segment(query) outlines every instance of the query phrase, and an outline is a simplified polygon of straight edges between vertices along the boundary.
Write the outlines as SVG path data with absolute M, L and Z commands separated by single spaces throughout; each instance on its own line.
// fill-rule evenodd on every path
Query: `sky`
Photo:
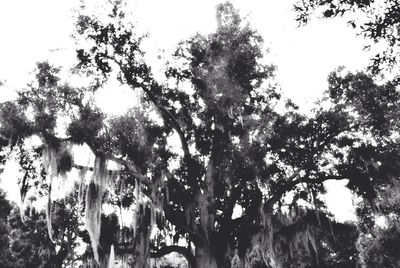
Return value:
M 240 10 L 242 15 L 247 17 L 251 24 L 263 36 L 266 48 L 270 49 L 271 60 L 278 67 L 277 78 L 285 94 L 299 104 L 311 104 L 327 86 L 326 78 L 329 73 L 340 65 L 346 66 L 350 70 L 359 70 L 368 64 L 369 57 L 362 49 L 364 43 L 344 21 L 339 19 L 327 20 L 314 20 L 306 27 L 298 27 L 292 7 L 293 0 L 280 1 L 274 0 L 234 0 L 232 1 Z M 0 100 L 10 97 L 12 90 L 23 87 L 31 78 L 30 74 L 33 70 L 37 61 L 48 60 L 53 63 L 65 66 L 72 65 L 74 61 L 74 42 L 70 36 L 73 32 L 74 14 L 73 9 L 80 5 L 78 0 L 63 1 L 59 0 L 1 0 L 0 5 L 0 80 L 6 81 L 5 86 L 1 88 Z M 155 72 L 161 65 L 158 56 L 161 49 L 171 53 L 179 41 L 186 39 L 198 31 L 205 34 L 215 30 L 215 6 L 218 1 L 212 0 L 195 1 L 191 0 L 171 0 L 167 1 L 157 0 L 131 0 L 129 5 L 139 29 L 150 34 L 144 45 L 148 52 L 147 56 L 154 65 Z
M 364 43 L 346 23 L 344 19 L 321 20 L 315 19 L 306 26 L 298 27 L 292 7 L 293 0 L 231 0 L 240 12 L 263 37 L 265 42 L 265 47 L 270 49 L 269 57 L 277 67 L 277 79 L 285 96 L 290 97 L 305 110 L 310 109 L 312 102 L 318 99 L 327 87 L 327 75 L 342 64 L 352 71 L 361 70 L 369 63 L 369 55 L 362 50 Z M 0 101 L 12 99 L 15 95 L 15 89 L 24 87 L 32 78 L 32 72 L 37 61 L 47 60 L 51 63 L 62 66 L 71 66 L 74 62 L 74 42 L 71 37 L 73 31 L 74 15 L 73 9 L 79 6 L 79 0 L 62 1 L 58 0 L 1 0 L 0 5 L 0 79 L 5 84 L 0 87 Z M 219 2 L 214 0 L 195 1 L 191 0 L 129 0 L 130 6 L 139 30 L 151 34 L 144 44 L 144 48 L 155 72 L 163 66 L 158 56 L 163 49 L 167 53 L 172 52 L 178 42 L 186 39 L 197 32 L 205 34 L 212 32 L 216 28 L 215 15 L 215 5 Z M 131 92 L 125 87 L 118 88 L 119 94 L 115 94 L 115 84 L 101 90 L 98 99 L 99 104 L 108 113 L 120 113 L 130 106 Z M 327 201 L 336 205 L 331 205 L 338 217 L 347 218 L 351 213 L 351 196 L 341 183 L 336 183 L 327 197 Z M 346 197 L 339 207 L 335 198 L 339 192 Z

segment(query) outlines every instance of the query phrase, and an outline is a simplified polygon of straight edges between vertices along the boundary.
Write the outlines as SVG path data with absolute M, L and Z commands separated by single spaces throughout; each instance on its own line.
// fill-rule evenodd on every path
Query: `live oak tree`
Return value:
M 183 154 L 178 156 L 170 152 L 164 161 L 179 161 L 177 167 L 164 169 L 163 213 L 168 224 L 174 225 L 179 235 L 195 246 L 195 253 L 178 247 L 164 247 L 158 252 L 180 251 L 199 267 L 226 265 L 226 257 L 235 248 L 242 265 L 248 256 L 260 253 L 267 265 L 289 264 L 290 251 L 301 249 L 308 251 L 311 260 L 303 260 L 303 264 L 308 262 L 313 263 L 313 252 L 317 247 L 312 235 L 312 221 L 303 221 L 310 214 L 297 206 L 298 200 L 303 199 L 318 208 L 323 206 L 318 199 L 318 193 L 324 191 L 322 182 L 329 179 L 348 179 L 350 188 L 373 204 L 378 186 L 390 184 L 397 175 L 395 165 L 389 158 L 397 154 L 393 133 L 397 131 L 396 117 L 398 110 L 398 94 L 394 84 L 377 85 L 365 74 L 348 75 L 343 78 L 334 73 L 330 78 L 329 98 L 332 103 L 330 109 L 318 109 L 310 119 L 298 113 L 289 101 L 284 112 L 280 113 L 272 109 L 279 97 L 272 85 L 263 81 L 271 77 L 273 68 L 261 64 L 260 37 L 246 25 L 245 26 L 230 4 L 226 4 L 218 9 L 218 27 L 216 33 L 205 37 L 198 35 L 181 44 L 174 56 L 182 66 L 168 68 L 166 74 L 169 79 L 175 79 L 177 86 L 170 89 L 169 84 L 161 85 L 152 78 L 149 67 L 139 59 L 135 61 L 131 58 L 140 56 L 138 42 L 124 29 L 102 24 L 87 17 L 82 17 L 79 25 L 96 44 L 90 51 L 78 50 L 83 68 L 93 68 L 107 77 L 113 68 L 117 67 L 121 81 L 144 93 L 144 100 L 151 103 L 163 121 L 160 131 L 166 136 L 173 130 L 179 138 Z M 293 195 L 288 214 L 282 212 L 282 197 L 289 192 Z M 232 220 L 233 209 L 237 203 L 243 210 L 242 216 Z M 186 88 L 183 82 L 190 82 L 190 88 Z
M 174 159 L 178 166 L 164 170 L 166 189 L 162 208 L 168 224 L 174 225 L 179 235 L 187 239 L 189 247 L 193 244 L 195 248 L 194 254 L 181 248 L 181 252 L 198 267 L 211 266 L 224 266 L 235 248 L 240 262 L 244 264 L 248 255 L 260 253 L 272 265 L 289 262 L 284 256 L 290 256 L 290 252 L 301 248 L 309 253 L 309 262 L 314 262 L 316 243 L 312 236 L 312 224 L 302 224 L 303 216 L 308 214 L 295 204 L 300 198 L 321 207 L 317 194 L 323 190 L 322 182 L 329 179 L 344 179 L 350 177 L 337 175 L 325 166 L 332 164 L 329 158 L 335 152 L 337 143 L 343 147 L 341 134 L 351 130 L 352 125 L 348 114 L 339 107 L 334 107 L 330 110 L 319 110 L 312 119 L 295 112 L 297 108 L 288 101 L 285 112 L 279 113 L 272 108 L 280 100 L 273 84 L 267 82 L 272 76 L 274 67 L 262 64 L 261 38 L 243 22 L 230 4 L 219 6 L 217 13 L 218 26 L 215 34 L 207 36 L 197 35 L 180 45 L 174 56 L 179 65 L 167 69 L 166 74 L 170 81 L 166 84 L 160 84 L 152 78 L 149 67 L 140 59 L 139 39 L 132 39 L 133 35 L 119 24 L 104 24 L 90 17 L 81 17 L 77 29 L 86 37 L 93 39 L 95 46 L 88 50 L 78 50 L 81 66 L 92 72 L 100 72 L 105 80 L 116 67 L 120 81 L 143 92 L 144 101 L 151 103 L 163 121 L 162 131 L 166 137 L 172 129 L 179 138 L 182 155 L 175 156 L 170 152 L 166 161 Z M 292 192 L 293 196 L 289 215 L 279 212 L 281 199 L 287 192 Z M 243 209 L 242 217 L 232 219 L 233 209 L 237 204 Z M 292 232 L 279 232 L 282 227 L 292 227 Z M 123 15 L 116 12 L 112 15 L 122 20 Z
M 162 247 L 150 254 L 154 256 L 159 252 L 167 253 L 173 250 L 187 256 L 189 262 L 197 267 L 219 267 L 228 265 L 235 248 L 240 261 L 243 266 L 247 255 L 259 251 L 273 261 L 277 262 L 271 233 L 273 226 L 279 228 L 283 225 L 296 225 L 296 220 L 285 216 L 281 217 L 274 215 L 274 206 L 284 194 L 293 190 L 307 173 L 302 173 L 313 161 L 316 153 L 320 153 L 317 148 L 313 148 L 307 138 L 318 133 L 317 124 L 298 114 L 289 102 L 287 114 L 281 115 L 273 110 L 280 97 L 268 79 L 272 77 L 273 67 L 262 63 L 261 39 L 256 32 L 243 22 L 230 3 L 219 6 L 217 13 L 217 32 L 208 36 L 197 35 L 180 46 L 175 54 L 176 61 L 183 61 L 181 66 L 167 68 L 166 75 L 170 80 L 168 84 L 161 84 L 152 77 L 149 66 L 143 62 L 139 48 L 140 38 L 135 38 L 131 28 L 124 28 L 121 22 L 125 16 L 114 9 L 110 17 L 116 21 L 107 23 L 90 16 L 80 16 L 77 25 L 79 34 L 93 41 L 93 48 L 77 50 L 81 69 L 98 74 L 96 82 L 102 83 L 117 69 L 120 81 L 143 93 L 143 100 L 151 104 L 163 122 L 158 128 L 158 138 L 169 136 L 173 131 L 178 136 L 182 155 L 176 155 L 165 146 L 163 141 L 155 148 L 148 144 L 142 150 L 136 149 L 136 154 L 122 153 L 132 161 L 124 164 L 134 172 L 135 179 L 146 191 L 151 192 L 152 201 L 160 207 L 167 223 L 175 226 L 176 236 L 187 240 L 188 248 L 173 246 Z M 292 237 L 276 237 L 282 240 L 293 240 L 289 249 L 279 249 L 283 251 L 293 251 L 299 246 L 309 250 L 312 240 L 308 226 L 302 228 Z M 295 199 L 317 199 L 316 192 L 325 177 L 315 181 L 318 187 L 307 192 L 298 189 Z M 233 210 L 237 204 L 244 210 L 242 216 L 232 220 Z M 141 256 L 147 256 L 149 247 L 142 244 Z M 329 113 L 320 116 L 317 120 L 330 120 Z M 326 137 L 322 134 L 320 148 L 324 150 Z M 149 239 L 147 229 L 140 229 L 143 234 Z M 151 157 L 153 162 L 137 162 Z M 168 87 L 174 79 L 177 87 Z M 153 155 L 156 149 L 158 154 L 145 158 L 146 153 Z M 185 88 L 185 82 L 189 82 L 190 86 Z M 150 177 L 146 176 L 153 167 Z M 90 143 L 97 139 L 92 136 Z M 190 249 L 194 244 L 194 253 Z M 314 180 L 309 180 L 311 186 Z
M 398 155 L 396 135 L 398 128 L 395 118 L 398 113 L 398 93 L 394 84 L 378 85 L 363 73 L 343 75 L 338 71 L 331 75 L 325 101 L 308 116 L 299 113 L 293 103 L 282 98 L 273 79 L 274 66 L 266 64 L 260 36 L 239 15 L 230 2 L 217 6 L 217 27 L 215 32 L 206 36 L 198 34 L 180 44 L 165 72 L 165 82 L 155 80 L 141 49 L 142 36 L 138 35 L 123 10 L 121 2 L 111 2 L 110 12 L 96 16 L 83 9 L 77 19 L 76 39 L 85 40 L 77 51 L 78 65 L 74 72 L 86 76 L 90 83 L 81 87 L 74 87 L 61 81 L 58 69 L 47 63 L 39 63 L 36 72 L 36 81 L 20 91 L 18 101 L 1 104 L 0 128 L 1 140 L 14 150 L 33 136 L 40 137 L 41 145 L 36 149 L 42 158 L 42 171 L 48 186 L 48 239 L 57 245 L 55 224 L 52 214 L 55 202 L 56 186 L 75 178 L 78 191 L 76 209 L 84 209 L 84 220 L 88 235 L 85 239 L 92 246 L 93 264 L 112 265 L 114 257 L 140 268 L 149 266 L 149 258 L 157 258 L 176 251 L 184 256 L 191 267 L 317 267 L 323 263 L 351 263 L 350 256 L 343 254 L 335 260 L 322 258 L 318 251 L 334 251 L 335 244 L 326 232 L 330 219 L 322 212 L 326 209 L 321 199 L 325 180 L 348 180 L 351 189 L 372 204 L 381 186 L 391 184 L 398 176 Z M 101 112 L 91 97 L 114 77 L 137 93 L 139 103 L 123 116 L 111 117 Z M 73 152 L 77 145 L 87 145 L 96 158 L 84 167 L 74 160 Z M 130 224 L 115 221 L 118 217 L 102 215 L 104 205 L 110 205 L 120 212 L 131 211 Z M 21 186 L 21 197 L 27 194 L 29 183 L 25 181 Z M 336 228 L 341 234 L 352 230 Z M 318 241 L 323 236 L 325 245 Z M 65 188 L 67 194 L 74 190 Z

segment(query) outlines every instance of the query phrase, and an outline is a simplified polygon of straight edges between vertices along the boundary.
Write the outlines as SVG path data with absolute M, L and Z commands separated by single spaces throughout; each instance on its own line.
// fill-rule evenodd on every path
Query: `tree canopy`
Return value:
M 18 92 L 18 99 L 0 104 L 0 145 L 5 153 L 2 162 L 17 160 L 21 167 L 22 176 L 19 180 L 21 203 L 20 218 L 0 215 L 0 232 L 3 220 L 20 232 L 14 244 L 16 259 L 28 249 L 20 243 L 41 243 L 34 246 L 48 254 L 34 265 L 46 267 L 72 266 L 78 260 L 89 266 L 112 267 L 117 263 L 139 268 L 150 267 L 150 261 L 174 252 L 184 256 L 189 267 L 352 267 L 358 263 L 397 263 L 397 259 L 382 262 L 373 256 L 367 257 L 372 248 L 370 238 L 376 227 L 374 215 L 381 214 L 391 219 L 389 226 L 397 230 L 395 197 L 397 193 L 400 161 L 398 117 L 400 96 L 395 82 L 379 84 L 366 73 L 345 73 L 343 69 L 336 70 L 328 77 L 329 87 L 323 98 L 308 115 L 300 113 L 297 106 L 283 96 L 274 78 L 275 66 L 265 60 L 266 51 L 261 36 L 244 20 L 230 2 L 219 4 L 216 10 L 217 27 L 214 33 L 206 35 L 197 34 L 179 44 L 170 62 L 165 65 L 165 81 L 156 80 L 142 50 L 141 43 L 145 36 L 137 34 L 121 1 L 110 1 L 99 14 L 92 14 L 83 6 L 78 15 L 76 23 L 77 54 L 78 64 L 72 72 L 88 81 L 83 87 L 73 86 L 61 78 L 60 69 L 47 62 L 37 63 L 36 79 Z M 349 188 L 363 200 L 358 206 L 359 226 L 336 222 L 327 211 L 323 196 L 326 180 L 346 180 Z M 101 111 L 94 99 L 95 93 L 114 78 L 137 93 L 136 105 L 122 116 L 111 116 Z M 344 9 L 332 3 L 308 1 L 308 7 L 330 7 L 323 14 L 328 17 L 346 12 L 354 7 L 369 8 L 370 2 L 340 2 Z M 86 164 L 77 161 L 75 154 L 78 148 L 88 148 L 93 159 Z M 48 200 L 45 212 L 37 212 L 28 206 L 39 198 Z M 391 245 L 383 229 L 379 233 L 380 245 L 372 245 L 384 251 Z M 85 253 L 78 257 L 74 251 L 79 241 L 87 246 Z M 309 10 L 300 8 L 300 20 L 306 20 Z M 32 233 L 29 229 L 40 230 L 41 242 L 37 237 L 39 231 Z M 39 138 L 38 145 L 31 145 L 34 138 Z M 47 220 L 44 233 L 44 216 Z

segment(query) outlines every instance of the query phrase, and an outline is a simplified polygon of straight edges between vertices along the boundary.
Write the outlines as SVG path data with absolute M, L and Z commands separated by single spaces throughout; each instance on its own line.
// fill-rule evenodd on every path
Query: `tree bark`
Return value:
M 218 268 L 217 260 L 215 255 L 212 251 L 210 247 L 211 246 L 197 246 L 195 250 L 195 258 L 196 268 Z

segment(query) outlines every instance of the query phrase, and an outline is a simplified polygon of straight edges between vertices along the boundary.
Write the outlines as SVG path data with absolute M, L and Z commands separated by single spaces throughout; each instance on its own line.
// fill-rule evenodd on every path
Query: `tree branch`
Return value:
M 173 252 L 176 252 L 180 254 L 186 258 L 190 265 L 189 267 L 194 267 L 195 261 L 195 259 L 193 255 L 189 249 L 181 246 L 173 245 L 169 245 L 171 246 L 166 246 L 162 247 L 159 249 L 154 246 L 151 246 L 151 249 L 155 251 L 151 252 L 150 253 L 150 258 L 159 258 L 164 256 Z
M 122 62 L 118 61 L 114 57 L 108 56 L 107 58 L 116 63 L 124 75 L 125 79 L 132 88 L 140 87 L 145 93 L 149 99 L 157 108 L 160 112 L 163 119 L 165 123 L 170 122 L 172 128 L 176 131 L 179 136 L 181 143 L 182 148 L 185 157 L 191 157 L 189 150 L 188 144 L 183 131 L 179 124 L 177 120 L 167 108 L 161 105 L 154 94 L 150 90 L 146 88 L 147 86 L 142 83 L 134 82 L 132 79 L 131 75 Z M 159 85 L 155 81 L 153 81 L 154 85 L 152 86 Z
M 288 178 L 287 182 L 277 189 L 272 195 L 266 202 L 264 206 L 264 210 L 267 209 L 268 211 L 272 210 L 273 206 L 284 194 L 292 189 L 297 183 L 294 179 L 298 176 L 303 169 L 310 163 L 310 159 L 300 167 L 296 169 L 292 175 Z
M 273 207 L 274 204 L 286 193 L 292 190 L 296 185 L 301 183 L 318 184 L 325 182 L 323 181 L 332 180 L 340 180 L 347 179 L 347 177 L 336 175 L 330 175 L 326 176 L 322 176 L 318 178 L 312 179 L 311 178 L 295 179 L 289 181 L 274 193 L 266 202 L 264 206 L 264 211 L 271 211 Z M 298 175 L 298 172 L 296 172 L 290 177 L 293 177 L 293 175 Z
M 169 111 L 164 107 L 160 105 L 156 105 L 159 110 L 160 110 L 163 115 L 163 112 L 166 116 L 171 122 L 173 128 L 177 133 L 180 139 L 182 147 L 182 149 L 186 158 L 190 158 L 191 157 L 186 139 L 184 135 L 184 133 L 180 127 L 179 124 L 175 118 L 171 113 L 170 111 Z
M 196 243 L 196 242 L 201 241 L 204 239 L 202 236 L 193 230 L 188 226 L 187 225 L 186 218 L 185 214 L 181 211 L 174 210 L 172 209 L 167 205 L 166 207 L 165 205 L 165 216 L 166 220 L 182 231 L 187 233 L 191 237 L 192 241 Z
M 145 176 L 141 174 L 139 170 L 133 162 L 126 159 L 120 158 L 118 158 L 111 154 L 106 154 L 96 149 L 94 145 L 90 142 L 86 142 L 86 143 L 93 153 L 93 154 L 98 155 L 102 155 L 109 160 L 113 161 L 126 167 L 132 175 L 142 183 L 146 184 L 144 185 L 149 185 L 150 183 L 149 179 Z M 61 138 L 58 137 L 53 134 L 46 131 L 38 131 L 38 134 L 41 134 L 46 141 L 54 142 L 59 143 L 70 141 L 71 141 L 71 137 Z M 75 165 L 73 166 L 80 169 L 84 168 L 82 166 Z
M 272 211 L 274 204 L 286 193 L 292 190 L 297 184 L 302 182 L 311 183 L 321 183 L 324 181 L 329 179 L 316 180 L 314 179 L 304 179 L 300 180 L 296 179 L 302 170 L 303 170 L 312 162 L 314 155 L 318 155 L 318 152 L 314 152 L 314 153 L 302 166 L 297 169 L 279 189 L 275 191 L 272 195 L 266 202 L 264 206 L 264 211 Z M 316 150 L 324 148 L 333 138 L 340 133 L 333 133 L 332 135 L 327 135 L 320 144 L 319 140 L 316 146 Z M 328 176 L 331 177 L 333 176 Z
M 105 155 L 105 157 L 112 161 L 113 161 L 124 166 L 130 171 L 133 176 L 137 178 L 140 182 L 145 184 L 149 186 L 150 182 L 148 178 L 139 172 L 137 167 L 132 163 L 133 162 L 125 159 L 119 158 L 118 158 L 112 155 Z
M 240 183 L 235 187 L 233 188 L 230 196 L 228 201 L 227 202 L 226 208 L 223 214 L 220 225 L 220 232 L 224 235 L 222 236 L 227 236 L 232 228 L 233 220 L 231 219 L 232 217 L 234 208 L 237 200 L 239 199 L 241 191 L 244 185 L 244 184 Z
M 136 178 L 142 183 L 149 185 L 150 183 L 149 179 L 145 176 L 139 172 L 139 170 L 133 162 L 126 159 L 118 158 L 111 154 L 107 154 L 103 152 L 98 151 L 92 143 L 88 142 L 86 142 L 86 143 L 95 155 L 101 155 L 108 159 L 124 166 L 130 171 L 132 175 Z

